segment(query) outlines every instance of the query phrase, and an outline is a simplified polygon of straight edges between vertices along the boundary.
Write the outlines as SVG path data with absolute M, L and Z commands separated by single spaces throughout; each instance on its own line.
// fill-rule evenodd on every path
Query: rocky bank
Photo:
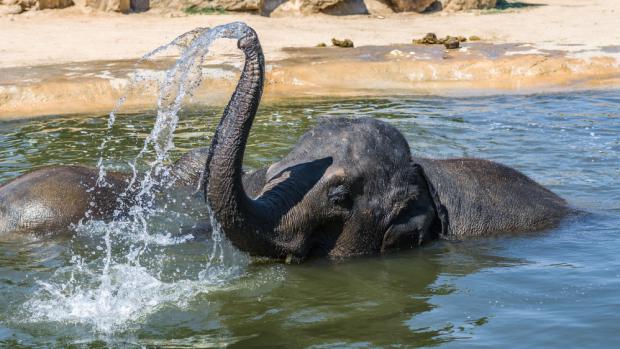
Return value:
M 212 11 L 225 11 L 254 13 L 266 16 L 300 16 L 311 15 L 320 13 L 334 15 L 372 14 L 383 15 L 398 12 L 415 12 L 419 13 L 443 11 L 457 11 L 494 8 L 498 0 L 0 0 L 0 15 L 15 15 L 28 11 L 51 9 L 61 9 L 74 6 L 86 11 L 106 11 L 127 13 L 147 11 L 152 8 L 165 11 L 188 11 L 198 13 L 208 13 Z

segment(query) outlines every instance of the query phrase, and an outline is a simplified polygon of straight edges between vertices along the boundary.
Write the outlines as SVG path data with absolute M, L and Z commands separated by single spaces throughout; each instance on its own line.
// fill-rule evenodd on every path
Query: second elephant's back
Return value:
M 447 217 L 448 229 L 443 231 L 453 238 L 464 238 L 506 233 L 517 233 L 540 230 L 556 225 L 570 210 L 563 199 L 517 170 L 492 161 L 469 158 L 439 160 L 418 158 L 413 160 L 422 166 L 438 201 L 438 210 Z
M 38 232 L 53 231 L 66 228 L 71 224 L 79 222 L 87 212 L 96 217 L 111 214 L 115 201 L 115 194 L 123 185 L 125 178 L 113 173 L 108 175 L 108 180 L 113 186 L 103 188 L 95 187 L 98 176 L 97 169 L 81 166 L 54 166 L 39 169 L 23 175 L 0 187 L 0 233 L 8 231 L 34 231 Z

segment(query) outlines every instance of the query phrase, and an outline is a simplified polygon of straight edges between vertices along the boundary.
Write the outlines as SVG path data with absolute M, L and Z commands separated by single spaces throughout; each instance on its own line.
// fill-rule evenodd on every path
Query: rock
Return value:
M 194 1 L 196 2 L 200 2 L 205 5 L 200 6 L 205 7 L 225 10 L 226 11 L 259 11 L 260 0 L 213 0 L 211 1 Z
M 319 13 L 341 2 L 343 0 L 290 0 L 286 1 L 280 0 L 261 0 L 261 4 L 259 4 L 262 14 L 277 17 L 294 15 L 307 15 Z
M 322 13 L 332 15 L 348 15 L 361 14 L 386 15 L 395 13 L 391 6 L 390 0 L 259 0 L 259 12 L 263 15 L 272 17 L 295 16 L 301 16 Z
M 132 12 L 144 12 L 149 10 L 150 6 L 150 1 L 148 0 L 130 0 L 130 8 Z
M 361 14 L 384 15 L 396 12 L 403 12 L 407 11 L 420 12 L 436 11 L 447 6 L 456 11 L 461 7 L 466 8 L 472 6 L 483 7 L 490 6 L 488 2 L 493 2 L 494 7 L 496 0 L 150 0 L 150 7 L 168 11 L 173 10 L 184 10 L 188 8 L 213 9 L 219 9 L 225 11 L 235 11 L 254 12 L 273 17 L 292 16 L 302 16 L 323 13 L 333 15 L 342 15 Z M 137 10 L 147 6 L 138 6 L 138 2 L 148 0 L 132 0 L 131 9 Z M 94 2 L 127 1 L 125 0 L 76 0 L 80 2 L 90 1 Z M 23 1 L 37 1 L 35 0 L 19 0 Z M 60 1 L 70 1 L 68 0 L 56 0 Z
M 181 11 L 189 8 L 212 9 L 220 9 L 226 11 L 235 11 L 254 12 L 266 16 L 274 17 L 295 16 L 302 16 L 320 13 L 335 15 L 367 14 L 378 15 L 386 15 L 394 13 L 393 6 L 390 0 L 150 0 L 150 7 L 167 11 L 173 10 L 177 10 Z M 422 1 L 430 1 L 428 0 L 408 0 L 416 3 Z M 407 0 L 396 0 L 405 2 Z
M 369 14 L 377 16 L 375 17 L 383 20 L 385 15 L 389 15 L 394 13 L 394 11 L 389 5 L 389 4 L 382 0 L 363 0 L 363 4 Z
M 332 39 L 332 44 L 335 46 L 345 48 L 350 48 L 354 47 L 352 40 L 348 39 L 340 40 L 333 38 Z
M 11 15 L 18 14 L 24 11 L 20 5 L 0 5 L 0 16 Z
M 73 0 L 0 0 L 0 4 L 10 6 L 10 9 L 2 5 L 1 13 L 14 14 L 20 13 L 24 11 L 31 10 L 56 9 L 65 8 L 73 5 L 74 4 Z M 20 7 L 21 11 L 17 12 L 17 8 L 14 6 Z
M 418 40 L 414 40 L 412 41 L 416 44 L 427 44 L 425 45 L 432 44 L 437 44 L 439 43 L 437 37 L 435 33 L 427 33 L 424 37 L 424 38 Z
M 420 13 L 426 11 L 436 0 L 388 0 L 388 5 L 396 12 L 416 12 Z
M 326 47 L 327 45 L 323 42 L 318 44 L 314 47 Z
M 443 5 L 442 5 L 441 1 L 437 0 L 432 3 L 432 4 L 428 6 L 424 12 L 427 13 L 439 12 L 440 11 L 443 9 Z
M 344 15 L 369 14 L 393 13 L 394 12 L 386 5 L 374 0 L 341 0 L 335 4 L 324 8 L 318 11 L 326 14 L 340 16 Z
M 288 13 L 285 11 L 277 11 L 276 10 L 279 6 L 285 4 L 287 0 L 260 0 L 258 4 L 259 13 L 264 16 L 273 16 L 274 10 L 275 12 L 276 17 L 279 12 L 281 15 L 285 15 Z
M 88 8 L 102 11 L 115 12 L 119 12 L 128 13 L 130 10 L 130 0 L 73 0 L 76 6 L 84 8 Z
M 261 5 L 265 0 L 151 0 L 149 6 L 151 8 L 159 8 L 167 11 L 172 10 L 177 10 L 181 11 L 189 8 L 210 9 L 216 9 L 224 11 L 237 11 L 258 12 Z
M 38 7 L 38 0 L 19 0 L 18 3 L 22 8 L 24 10 L 37 9 Z
M 468 10 L 482 9 L 486 9 L 495 8 L 497 4 L 497 0 L 439 0 L 443 2 L 442 3 L 443 10 L 450 12 Z
M 73 5 L 74 4 L 73 0 L 38 0 L 38 7 L 36 7 L 40 10 L 47 9 L 59 9 L 68 7 Z
M 461 36 L 454 37 L 449 35 L 444 38 L 438 39 L 435 33 L 427 33 L 424 38 L 416 40 L 414 38 L 413 43 L 416 44 L 422 44 L 426 45 L 439 44 L 444 44 L 448 48 L 458 48 L 460 42 L 464 42 L 468 40 L 465 37 Z
M 482 39 L 479 36 L 473 35 L 469 37 L 469 41 L 479 41 Z
M 460 42 L 458 39 L 458 38 L 453 37 L 449 37 L 444 40 L 444 44 L 447 49 L 454 49 L 459 48 L 460 44 Z

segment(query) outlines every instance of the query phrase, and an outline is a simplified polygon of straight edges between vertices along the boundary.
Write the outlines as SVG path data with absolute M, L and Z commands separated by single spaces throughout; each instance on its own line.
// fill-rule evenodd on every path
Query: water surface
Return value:
M 265 106 L 260 109 L 248 145 L 245 164 L 250 170 L 270 163 L 284 156 L 301 134 L 313 126 L 321 117 L 371 117 L 390 122 L 404 133 L 415 155 L 442 158 L 464 156 L 492 159 L 517 168 L 570 201 L 571 205 L 589 213 L 585 216 L 565 221 L 560 227 L 543 233 L 461 242 L 437 242 L 412 251 L 380 257 L 331 262 L 319 260 L 300 265 L 284 265 L 252 261 L 226 244 L 214 244 L 209 237 L 179 232 L 172 219 L 145 236 L 124 236 L 122 228 L 110 235 L 111 259 L 105 274 L 106 248 L 104 230 L 112 227 L 90 224 L 63 238 L 13 238 L 0 240 L 0 346 L 50 347 L 192 347 L 249 346 L 330 348 L 403 347 L 485 347 L 537 348 L 542 347 L 607 348 L 620 346 L 620 177 L 620 95 L 617 91 L 454 99 L 430 97 L 335 100 L 303 100 L 292 103 Z M 97 164 L 98 148 L 107 127 L 107 117 L 73 116 L 0 123 L 0 183 L 32 169 L 53 164 Z M 153 124 L 154 114 L 119 115 L 105 154 L 115 168 L 128 171 L 128 163 L 138 153 Z M 221 110 L 184 111 L 177 131 L 173 158 L 194 147 L 207 146 Z M 209 264 L 215 248 L 222 248 L 222 260 Z M 195 201 L 197 218 L 204 209 L 200 200 Z

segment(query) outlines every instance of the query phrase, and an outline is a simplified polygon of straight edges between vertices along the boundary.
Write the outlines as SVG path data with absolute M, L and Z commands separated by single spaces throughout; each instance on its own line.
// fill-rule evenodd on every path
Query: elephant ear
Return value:
M 433 240 L 444 234 L 444 229 L 447 216 L 438 201 L 437 196 L 433 188 L 428 181 L 421 166 L 412 163 L 412 172 L 414 179 L 413 181 L 422 192 L 414 199 L 407 202 L 406 206 L 398 215 L 386 232 L 383 238 L 381 250 L 384 252 L 390 250 L 399 250 L 410 249 L 428 241 Z
M 413 163 L 414 169 L 418 172 L 420 176 L 423 180 L 427 187 L 430 195 L 432 199 L 434 207 L 440 227 L 439 226 L 438 233 L 439 237 L 444 238 L 448 238 L 449 233 L 449 229 L 448 212 L 445 206 L 441 202 L 439 196 L 435 187 L 426 174 L 423 168 L 420 164 Z

